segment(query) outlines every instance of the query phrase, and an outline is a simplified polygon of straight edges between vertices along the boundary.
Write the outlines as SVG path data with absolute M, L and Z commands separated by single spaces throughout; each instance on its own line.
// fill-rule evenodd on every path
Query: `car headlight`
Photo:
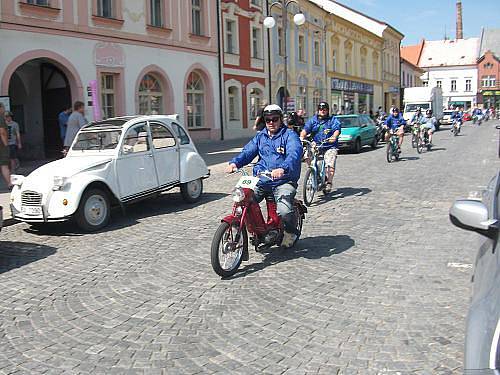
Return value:
M 238 203 L 239 203 L 243 201 L 245 197 L 245 195 L 244 191 L 240 188 L 235 188 L 232 193 L 232 198 L 233 202 Z
M 10 181 L 11 179 L 11 184 L 17 186 L 21 186 L 24 181 L 25 177 L 21 175 L 11 175 Z
M 67 178 L 66 177 L 58 176 L 54 176 L 53 181 L 53 188 L 51 188 L 55 191 L 62 189 L 62 187 L 66 184 L 67 180 Z

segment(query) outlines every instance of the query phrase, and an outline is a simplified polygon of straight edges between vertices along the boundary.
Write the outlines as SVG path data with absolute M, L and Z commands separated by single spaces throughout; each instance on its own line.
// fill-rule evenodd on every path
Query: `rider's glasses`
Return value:
M 265 122 L 268 123 L 273 123 L 277 122 L 280 118 L 281 117 L 267 117 L 266 119 L 265 117 Z
M 328 107 L 323 105 L 319 105 L 321 106 L 318 106 L 318 110 L 328 110 Z

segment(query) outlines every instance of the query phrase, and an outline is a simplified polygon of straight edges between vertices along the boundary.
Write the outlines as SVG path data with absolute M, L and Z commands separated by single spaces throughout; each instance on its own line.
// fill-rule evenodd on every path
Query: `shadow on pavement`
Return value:
M 225 198 L 228 194 L 224 193 L 204 193 L 199 202 L 191 204 L 185 203 L 179 193 L 169 193 L 163 194 L 156 198 L 151 198 L 126 206 L 125 214 L 124 216 L 119 208 L 114 209 L 112 213 L 109 225 L 101 230 L 93 233 L 104 233 L 129 227 L 138 224 L 140 219 L 180 212 L 193 208 L 198 207 L 204 204 Z M 23 230 L 31 234 L 40 235 L 63 236 L 69 237 L 74 236 L 82 236 L 88 233 L 78 228 L 73 221 L 58 223 L 39 224 Z
M 56 248 L 38 244 L 22 242 L 16 242 L 0 241 L 0 274 L 29 264 L 45 258 L 56 253 Z
M 333 191 L 327 196 L 322 196 L 321 198 L 326 200 L 330 198 L 336 199 L 340 199 L 352 196 L 362 196 L 368 194 L 372 192 L 372 190 L 368 188 L 361 188 L 345 187 L 341 187 L 343 188 L 333 189 Z
M 260 271 L 268 267 L 287 261 L 300 258 L 311 259 L 319 259 L 342 253 L 350 249 L 355 245 L 355 241 L 348 235 L 338 235 L 334 236 L 329 236 L 309 237 L 299 240 L 294 248 L 290 249 L 276 248 L 271 248 L 264 256 L 264 260 L 260 263 L 251 263 L 247 264 L 243 267 L 232 277 L 227 279 L 233 279 L 246 276 L 253 273 Z M 252 261 L 252 250 L 249 249 L 250 253 L 250 262 Z
M 445 151 L 448 149 L 441 147 L 437 147 L 435 148 L 431 148 L 430 152 L 441 151 Z
M 401 157 L 400 156 L 399 161 L 409 161 L 420 160 L 420 157 Z

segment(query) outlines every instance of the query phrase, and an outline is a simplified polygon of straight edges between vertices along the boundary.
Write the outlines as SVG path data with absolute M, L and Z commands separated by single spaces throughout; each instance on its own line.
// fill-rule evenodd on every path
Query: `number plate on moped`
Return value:
M 251 190 L 255 190 L 255 188 L 260 180 L 259 177 L 247 176 L 242 176 L 236 185 L 237 188 L 246 188 Z

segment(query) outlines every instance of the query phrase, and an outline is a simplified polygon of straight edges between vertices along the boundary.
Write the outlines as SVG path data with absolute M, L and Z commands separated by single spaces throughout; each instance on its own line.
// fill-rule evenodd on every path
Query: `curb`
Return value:
M 6 227 L 11 226 L 15 224 L 19 223 L 21 222 L 16 219 L 11 217 L 12 218 L 7 218 L 3 220 L 3 222 L 2 227 Z

